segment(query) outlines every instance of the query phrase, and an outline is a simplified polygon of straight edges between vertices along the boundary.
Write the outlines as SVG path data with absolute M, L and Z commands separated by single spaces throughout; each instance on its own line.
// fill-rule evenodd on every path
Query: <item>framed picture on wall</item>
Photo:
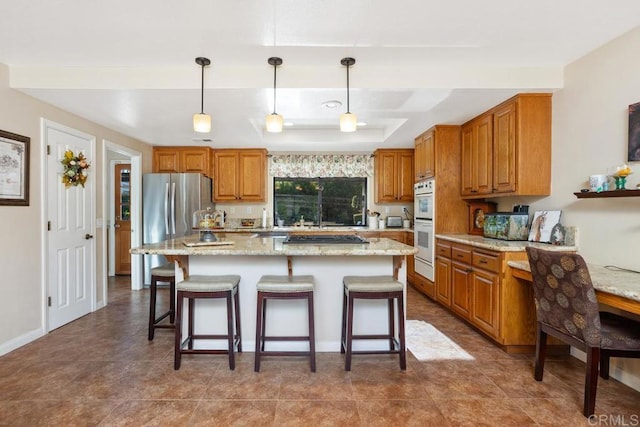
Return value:
M 638 102 L 629 106 L 629 125 L 628 148 L 628 161 L 640 161 L 640 102 Z
M 560 223 L 561 210 L 554 211 L 551 210 L 547 211 L 536 211 L 533 218 L 528 239 L 528 241 L 549 243 L 551 241 L 552 231 L 556 225 Z
M 0 205 L 29 206 L 29 148 L 30 138 L 23 136 L 0 130 Z

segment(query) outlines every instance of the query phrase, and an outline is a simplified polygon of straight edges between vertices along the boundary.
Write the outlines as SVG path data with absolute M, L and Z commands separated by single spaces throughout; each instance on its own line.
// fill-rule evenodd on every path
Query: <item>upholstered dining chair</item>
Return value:
M 609 379 L 609 357 L 640 357 L 640 323 L 612 313 L 600 312 L 594 289 L 587 266 L 583 258 L 575 253 L 552 251 L 528 247 L 526 249 L 531 269 L 537 318 L 537 331 L 535 365 L 535 380 L 542 381 L 548 334 L 586 352 L 586 365 L 583 414 L 586 418 L 594 414 L 598 375 L 598 370 L 602 379 Z

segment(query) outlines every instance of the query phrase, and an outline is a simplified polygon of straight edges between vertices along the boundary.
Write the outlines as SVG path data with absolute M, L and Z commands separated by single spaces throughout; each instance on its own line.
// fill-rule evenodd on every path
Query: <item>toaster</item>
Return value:
M 494 238 L 504 240 L 528 240 L 529 229 L 528 228 L 528 214 L 523 212 L 494 212 L 485 214 L 484 223 L 484 237 Z
M 402 228 L 403 226 L 403 220 L 401 216 L 387 216 L 386 219 L 386 227 L 389 228 Z

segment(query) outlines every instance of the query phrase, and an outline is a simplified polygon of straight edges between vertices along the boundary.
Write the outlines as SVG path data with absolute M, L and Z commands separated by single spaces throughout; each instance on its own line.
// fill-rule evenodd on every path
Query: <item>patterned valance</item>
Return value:
M 316 155 L 298 154 L 292 154 L 288 155 L 273 155 L 271 159 L 269 172 L 271 176 L 278 177 L 299 177 L 303 178 L 324 177 L 369 177 L 373 176 L 373 158 L 368 154 L 320 154 Z

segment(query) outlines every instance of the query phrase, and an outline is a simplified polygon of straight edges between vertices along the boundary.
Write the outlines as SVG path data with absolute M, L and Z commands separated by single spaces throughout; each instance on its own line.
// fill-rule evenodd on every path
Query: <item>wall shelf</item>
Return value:
M 640 189 L 634 189 L 630 190 L 614 190 L 599 192 L 591 192 L 593 191 L 585 192 L 575 192 L 574 194 L 578 199 L 585 198 L 599 198 L 622 197 L 640 197 Z

